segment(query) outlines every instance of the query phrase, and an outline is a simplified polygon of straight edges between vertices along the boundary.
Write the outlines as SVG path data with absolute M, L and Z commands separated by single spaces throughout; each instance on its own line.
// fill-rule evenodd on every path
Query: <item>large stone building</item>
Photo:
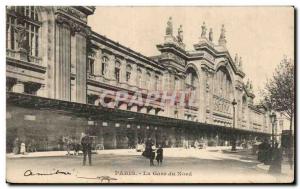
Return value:
M 222 26 L 218 42 L 214 43 L 212 28 L 208 33 L 204 22 L 199 40 L 195 42 L 193 51 L 185 49 L 182 27 L 173 32 L 172 17 L 168 20 L 164 38 L 157 48 L 160 52 L 158 56 L 147 57 L 93 31 L 87 24 L 87 17 L 94 13 L 95 7 L 23 7 L 7 6 L 6 49 L 7 56 L 6 60 L 7 122 L 7 150 L 10 151 L 13 142 L 17 136 L 28 144 L 37 143 L 38 150 L 57 150 L 63 136 L 68 136 L 78 141 L 81 132 L 88 130 L 95 138 L 95 143 L 106 148 L 129 148 L 151 136 L 156 143 L 160 143 L 167 147 L 181 147 L 186 140 L 192 145 L 195 140 L 202 140 L 213 145 L 225 145 L 233 133 L 239 141 L 246 140 L 252 140 L 256 137 L 268 136 L 271 131 L 268 111 L 262 106 L 253 105 L 254 95 L 252 91 L 252 84 L 243 82 L 245 75 L 242 69 L 242 60 L 236 56 L 232 58 L 226 47 L 225 28 Z M 164 105 L 156 101 L 143 105 L 130 103 L 126 100 L 120 101 L 113 107 L 101 107 L 100 98 L 102 94 L 109 93 L 104 100 L 107 103 L 115 101 L 115 91 L 126 91 L 131 95 L 140 90 L 144 99 L 149 91 L 171 92 L 176 91 L 187 91 L 197 97 L 193 105 L 178 106 L 177 100 L 174 106 Z M 234 112 L 233 99 L 236 103 Z

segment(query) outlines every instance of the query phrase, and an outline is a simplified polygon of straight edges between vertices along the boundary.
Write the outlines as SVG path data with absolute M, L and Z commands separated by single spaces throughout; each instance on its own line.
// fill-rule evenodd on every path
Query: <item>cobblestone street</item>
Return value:
M 164 154 L 164 162 L 162 166 L 149 167 L 149 160 L 141 156 L 141 152 L 137 152 L 134 150 L 110 150 L 98 151 L 98 154 L 93 154 L 92 158 L 93 166 L 82 166 L 82 156 L 65 156 L 66 152 L 40 152 L 39 157 L 33 157 L 39 153 L 25 155 L 24 157 L 7 155 L 7 177 L 8 181 L 13 182 L 18 178 L 18 182 L 79 182 L 94 183 L 109 182 L 106 179 L 102 180 L 103 176 L 110 176 L 110 183 L 119 182 L 151 182 L 155 183 L 160 182 L 167 182 L 188 183 L 192 182 L 211 183 L 225 182 L 240 183 L 245 183 L 257 182 L 261 183 L 284 182 L 291 182 L 293 177 L 293 172 L 287 166 L 283 166 L 283 174 L 279 176 L 269 175 L 268 171 L 258 166 L 260 162 L 256 161 L 256 157 L 245 151 L 237 153 L 227 153 L 221 150 L 216 149 L 206 150 L 184 149 L 165 149 Z M 36 175 L 28 176 L 24 176 L 25 170 L 31 170 L 31 174 L 44 173 L 42 174 L 56 173 L 59 169 L 59 173 L 46 176 Z

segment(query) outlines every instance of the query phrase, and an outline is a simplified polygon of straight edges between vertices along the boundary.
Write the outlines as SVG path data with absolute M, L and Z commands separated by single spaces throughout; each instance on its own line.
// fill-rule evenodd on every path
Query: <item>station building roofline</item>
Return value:
M 116 109 L 93 105 L 54 99 L 42 97 L 26 94 L 11 92 L 7 92 L 6 98 L 7 100 L 7 105 L 14 105 L 22 107 L 40 109 L 48 109 L 56 111 L 61 111 L 68 114 L 69 113 L 75 116 L 79 116 L 96 121 L 105 119 L 107 121 L 121 121 L 133 124 L 149 125 L 162 126 L 175 126 L 182 127 L 189 126 L 200 127 L 203 129 L 213 129 L 231 132 L 239 132 L 241 133 L 265 135 L 267 136 L 271 133 L 260 132 L 247 130 L 236 128 L 221 126 L 205 123 L 198 122 L 187 120 L 166 117 L 155 115 L 146 114 L 142 113 Z
M 121 44 L 109 38 L 104 35 L 102 35 L 94 31 L 92 31 L 92 34 L 93 38 L 91 38 L 97 42 L 103 42 L 115 49 L 119 50 L 125 53 L 128 53 L 134 56 L 138 59 L 140 59 L 151 64 L 152 65 L 158 67 L 162 69 L 165 69 L 165 67 L 158 62 L 154 60 L 149 57 L 148 57 Z

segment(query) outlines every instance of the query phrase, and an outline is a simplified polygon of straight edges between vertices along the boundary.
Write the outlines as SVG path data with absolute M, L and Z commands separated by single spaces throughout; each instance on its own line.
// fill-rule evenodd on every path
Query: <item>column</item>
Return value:
M 125 59 L 121 60 L 120 61 L 121 64 L 120 69 L 120 83 L 126 83 L 126 64 L 127 66 Z
M 116 135 L 117 135 L 116 132 L 116 128 L 113 128 L 112 133 L 112 145 L 111 145 L 114 150 L 117 146 L 117 142 Z
M 71 58 L 70 60 L 71 46 L 71 39 L 70 30 L 68 26 L 66 24 L 62 23 L 57 23 L 56 32 L 56 59 L 55 72 L 56 86 L 55 90 L 56 92 L 56 96 L 54 96 L 58 99 L 65 100 L 70 100 L 70 71 L 71 64 L 70 66 Z
M 86 40 L 86 36 L 83 35 L 85 34 L 79 33 L 74 34 L 76 35 L 76 101 L 80 103 L 86 103 L 86 93 L 87 87 L 86 82 L 87 78 L 86 68 L 87 60 L 86 47 L 87 49 Z

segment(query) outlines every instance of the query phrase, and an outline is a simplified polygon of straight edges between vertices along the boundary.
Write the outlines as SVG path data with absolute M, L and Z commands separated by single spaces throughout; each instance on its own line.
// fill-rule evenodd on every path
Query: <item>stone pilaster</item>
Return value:
M 57 22 L 56 26 L 56 50 L 55 81 L 55 98 L 63 100 L 70 100 L 70 71 L 71 63 L 70 65 L 71 59 L 70 60 L 71 48 L 71 35 L 69 26 L 65 23 Z
M 77 33 L 75 34 L 76 38 L 76 101 L 82 103 L 86 103 L 86 85 L 87 75 L 86 71 L 87 59 L 87 55 L 86 51 L 87 45 L 86 40 L 87 42 L 86 36 L 80 33 Z

